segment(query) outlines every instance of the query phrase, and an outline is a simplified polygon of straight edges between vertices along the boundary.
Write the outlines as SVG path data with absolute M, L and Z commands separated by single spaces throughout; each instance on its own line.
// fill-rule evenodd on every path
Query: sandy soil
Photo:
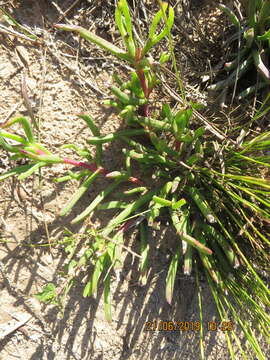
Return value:
M 168 321 L 199 321 L 198 302 L 194 278 L 178 275 L 173 304 L 169 306 L 164 297 L 165 281 L 170 255 L 169 242 L 173 240 L 173 234 L 166 228 L 150 240 L 153 249 L 150 258 L 151 270 L 147 284 L 142 287 L 138 281 L 138 263 L 128 254 L 122 272 L 113 281 L 113 320 L 111 324 L 106 321 L 103 310 L 103 300 L 100 294 L 95 298 L 83 298 L 81 294 L 83 289 L 83 279 L 79 278 L 77 283 L 68 295 L 63 316 L 54 305 L 45 306 L 32 297 L 48 282 L 55 282 L 59 287 L 64 280 L 63 271 L 66 255 L 60 243 L 65 228 L 74 233 L 83 232 L 85 225 L 71 226 L 70 220 L 85 207 L 97 192 L 102 183 L 91 189 L 68 217 L 60 218 L 59 212 L 77 186 L 75 181 L 57 184 L 52 179 L 64 174 L 69 166 L 59 165 L 51 169 L 44 169 L 42 181 L 36 176 L 22 183 L 10 178 L 0 185 L 0 258 L 1 262 L 0 277 L 0 360 L 25 359 L 33 360 L 44 359 L 105 359 L 155 360 L 162 359 L 199 359 L 199 333 L 195 331 L 145 331 L 147 321 L 159 320 Z M 33 44 L 22 39 L 0 34 L 0 117 L 2 122 L 7 116 L 30 115 L 22 99 L 21 87 L 22 79 L 26 81 L 27 91 L 34 116 L 40 122 L 40 140 L 55 154 L 64 153 L 60 146 L 69 143 L 83 144 L 89 135 L 84 123 L 75 115 L 82 112 L 92 114 L 104 134 L 121 126 L 115 115 L 100 105 L 107 94 L 114 70 L 126 72 L 125 68 L 110 60 L 102 51 L 80 40 L 72 34 L 56 32 L 50 26 L 56 22 L 71 22 L 80 24 L 89 28 L 110 40 L 117 39 L 117 34 L 110 21 L 114 5 L 112 0 L 101 6 L 102 1 L 54 1 L 28 1 L 5 1 L 5 7 L 14 14 L 17 20 L 29 26 L 46 39 L 46 44 Z M 204 310 L 203 328 L 207 359 L 229 359 L 224 333 L 220 331 L 208 331 L 207 322 L 218 320 L 213 302 L 206 285 L 202 281 Z M 120 164 L 121 148 L 116 144 L 106 149 L 105 165 L 113 170 Z M 0 174 L 14 165 L 5 152 L 0 150 Z M 49 241 L 60 242 L 51 248 L 38 246 Z M 209 3 L 214 14 L 213 2 L 204 2 L 204 10 L 207 14 Z M 95 221 L 100 222 L 105 221 L 104 214 L 97 215 Z M 73 8 L 63 14 L 70 6 L 75 4 Z M 135 232 L 127 242 L 136 237 Z M 136 242 L 131 246 L 136 250 Z M 182 24 L 179 16 L 178 26 Z

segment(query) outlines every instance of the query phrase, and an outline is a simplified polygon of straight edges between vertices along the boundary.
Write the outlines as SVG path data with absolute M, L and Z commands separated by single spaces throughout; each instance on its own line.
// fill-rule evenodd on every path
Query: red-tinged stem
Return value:
M 23 149 L 19 149 L 19 152 L 23 154 L 24 155 L 25 155 L 35 160 L 39 160 L 38 155 L 39 157 L 39 155 Z
M 35 149 L 36 153 L 39 155 L 49 155 L 42 150 L 40 149 Z
M 144 93 L 145 98 L 148 99 L 153 89 L 154 88 L 148 87 L 148 86 L 146 78 L 143 70 L 140 66 L 140 62 L 142 59 L 142 49 L 137 47 L 135 57 L 135 62 L 136 72 L 138 77 L 140 81 L 141 86 Z M 140 112 L 142 116 L 148 117 L 150 114 L 149 104 L 146 104 L 141 106 L 139 112 Z
M 97 167 L 96 164 L 91 164 L 78 161 L 70 159 L 64 158 L 63 161 L 64 163 L 76 166 L 85 168 L 93 172 L 99 170 L 100 173 L 105 176 L 110 173 L 109 171 L 104 168 L 100 167 Z M 133 183 L 139 184 L 140 185 L 144 185 L 144 183 L 142 181 L 135 177 L 129 177 L 128 180 Z
M 91 164 L 74 160 L 65 158 L 63 160 L 64 163 L 76 166 L 85 168 L 93 172 L 99 170 L 100 173 L 105 176 L 110 172 L 101 167 L 97 167 L 95 164 Z
M 141 106 L 142 111 L 140 112 L 142 112 L 142 116 L 149 117 L 150 115 L 150 109 L 149 104 L 145 104 Z M 154 88 L 148 88 L 147 93 L 147 99 L 149 99 L 149 97 L 153 89 Z
M 181 143 L 180 141 L 176 140 L 175 139 L 174 147 L 175 145 L 175 150 L 179 152 L 180 151 Z
M 133 183 L 135 183 L 139 185 L 144 185 L 144 183 L 140 180 L 137 178 L 133 177 L 129 177 L 129 179 L 128 180 Z
M 147 87 L 145 75 L 142 69 L 137 69 L 137 74 L 141 84 L 141 86 L 143 90 L 145 97 L 146 98 L 148 98 L 149 94 L 148 93 L 148 87 Z
M 22 149 L 19 149 L 19 153 L 20 152 L 25 155 L 29 155 L 30 152 L 27 151 Z
M 136 48 L 135 61 L 136 72 L 138 77 L 140 81 L 141 86 L 144 93 L 145 98 L 148 99 L 150 94 L 149 91 L 147 84 L 147 83 L 144 72 L 142 68 L 140 68 L 140 62 L 142 58 L 142 49 L 140 48 Z M 139 111 L 141 115 L 146 117 L 150 115 L 149 112 L 149 106 L 150 105 L 146 104 L 140 107 Z
M 105 176 L 110 173 L 109 171 L 102 167 L 99 167 L 95 164 L 91 164 L 71 159 L 65 158 L 61 160 L 63 161 L 62 162 L 67 164 L 72 165 L 79 167 L 82 167 L 91 171 L 91 172 L 100 171 L 98 172 L 104 176 Z M 42 160 L 42 155 L 47 155 L 42 150 L 38 149 L 36 150 L 37 154 L 32 153 L 23 149 L 18 150 L 23 154 L 37 160 Z M 129 177 L 128 180 L 129 181 L 136 184 L 142 185 L 144 184 L 142 181 L 135 177 Z M 40 158 L 38 157 L 41 156 Z
M 144 216 L 139 216 L 139 217 L 127 221 L 120 227 L 119 231 L 124 232 L 128 231 L 130 228 L 138 226 L 145 218 Z
M 133 225 L 133 221 L 131 220 L 130 220 L 126 222 L 120 227 L 119 231 L 124 233 L 125 232 Z
M 148 87 L 146 83 L 146 79 L 143 70 L 139 69 L 138 68 L 137 73 L 138 77 L 140 81 L 141 85 L 142 88 L 146 99 L 148 99 L 151 91 Z M 150 115 L 149 104 L 145 104 L 140 107 L 140 111 L 139 111 L 141 115 L 147 117 Z
M 141 105 L 138 110 L 138 115 L 140 115 L 144 117 L 149 117 L 150 115 L 149 104 L 143 104 L 145 105 Z

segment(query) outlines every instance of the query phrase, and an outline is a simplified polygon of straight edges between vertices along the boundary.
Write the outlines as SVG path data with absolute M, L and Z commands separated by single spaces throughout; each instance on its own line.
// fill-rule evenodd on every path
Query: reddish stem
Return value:
M 100 173 L 105 176 L 110 172 L 101 167 L 97 167 L 95 164 L 91 164 L 78 161 L 70 159 L 64 158 L 63 161 L 64 163 L 76 166 L 85 168 L 93 172 L 99 170 Z
M 19 149 L 19 153 L 20 152 L 25 155 L 29 155 L 31 153 L 23 149 Z
M 179 152 L 180 150 L 181 142 L 179 140 L 175 140 L 174 147 L 175 145 L 175 150 Z
M 146 99 L 148 100 L 150 94 L 149 89 L 146 83 L 146 79 L 144 73 L 142 69 L 137 69 L 137 74 L 140 81 L 141 85 L 142 88 Z M 149 104 L 143 104 L 139 109 L 140 114 L 143 116 L 148 117 L 150 114 L 149 108 Z
M 91 164 L 71 159 L 65 158 L 61 160 L 63 161 L 63 163 L 76 166 L 78 167 L 82 167 L 91 171 L 92 172 L 94 172 L 98 170 L 100 174 L 104 176 L 108 175 L 110 172 L 104 168 L 103 167 L 99 167 L 95 164 Z M 44 151 L 38 149 L 36 150 L 36 154 L 30 152 L 23 149 L 19 149 L 20 152 L 25 155 L 35 159 L 38 160 L 42 160 L 42 155 L 47 155 L 47 154 L 43 152 Z M 128 180 L 129 181 L 136 184 L 141 185 L 145 184 L 142 181 L 135 177 L 129 177 Z
M 135 57 L 135 62 L 136 72 L 141 84 L 142 89 L 144 93 L 145 98 L 148 100 L 153 88 L 148 87 L 147 81 L 143 70 L 140 66 L 140 62 L 142 58 L 142 49 L 137 47 Z M 139 112 L 140 112 L 142 116 L 148 117 L 150 114 L 149 104 L 145 104 L 140 107 Z
M 133 177 L 129 177 L 128 180 L 133 183 L 140 185 L 144 185 L 144 183 L 140 180 L 137 178 Z
M 104 168 L 100 167 L 97 167 L 96 164 L 91 164 L 78 161 L 70 159 L 64 158 L 63 161 L 64 163 L 76 166 L 85 168 L 93 172 L 99 170 L 100 173 L 105 176 L 110 173 L 109 171 Z M 137 184 L 142 185 L 144 184 L 142 181 L 135 177 L 129 177 L 128 180 L 129 181 Z
M 36 149 L 36 153 L 39 155 L 49 155 L 47 154 L 42 150 L 40 149 Z
M 146 99 L 148 99 L 149 96 L 149 92 L 148 87 L 146 81 L 145 75 L 142 69 L 137 69 L 137 74 L 140 81 L 141 85 L 142 88 Z
M 138 217 L 127 221 L 120 227 L 119 231 L 124 232 L 128 231 L 130 228 L 138 226 L 145 218 L 145 216 L 138 216 Z

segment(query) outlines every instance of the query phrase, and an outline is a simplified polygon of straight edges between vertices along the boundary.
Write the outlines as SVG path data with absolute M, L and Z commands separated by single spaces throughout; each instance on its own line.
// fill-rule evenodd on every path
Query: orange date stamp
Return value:
M 219 331 L 228 332 L 234 330 L 234 323 L 231 321 L 223 321 L 219 322 L 215 321 L 208 321 L 203 324 L 199 321 L 170 321 L 155 320 L 151 321 L 146 321 L 144 327 L 144 331 L 182 331 L 180 332 L 188 331 L 192 331 L 196 332 L 200 331 L 203 327 L 210 331 Z

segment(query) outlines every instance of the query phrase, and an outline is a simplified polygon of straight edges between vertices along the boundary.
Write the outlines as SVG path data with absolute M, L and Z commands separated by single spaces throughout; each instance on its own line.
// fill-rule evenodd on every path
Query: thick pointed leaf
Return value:
M 115 56 L 123 60 L 125 60 L 132 63 L 133 62 L 133 58 L 128 54 L 124 51 L 106 40 L 79 26 L 63 24 L 56 24 L 55 27 L 62 30 L 68 31 L 72 31 L 76 32 L 82 37 L 106 50 Z
M 61 209 L 60 215 L 63 216 L 70 212 L 70 211 L 83 195 L 88 190 L 90 186 L 99 175 L 99 171 L 97 169 L 97 171 L 89 175 L 85 181 L 82 184 L 76 191 L 68 202 L 62 210 Z
M 104 281 L 104 308 L 105 316 L 107 321 L 110 322 L 112 321 L 111 301 L 110 283 L 110 275 L 109 273 Z
M 238 18 L 230 8 L 222 4 L 218 6 L 220 7 L 219 8 L 228 16 L 229 16 L 229 17 L 231 21 L 236 27 L 240 28 L 240 22 Z
M 171 304 L 172 300 L 174 287 L 176 276 L 179 261 L 180 253 L 180 246 L 178 245 L 173 256 L 171 261 L 166 279 L 166 299 L 169 304 Z

